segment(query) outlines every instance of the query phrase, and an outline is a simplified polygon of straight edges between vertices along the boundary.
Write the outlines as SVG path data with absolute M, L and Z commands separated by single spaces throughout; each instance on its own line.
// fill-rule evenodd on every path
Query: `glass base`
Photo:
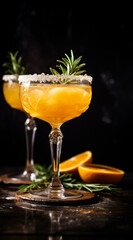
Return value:
M 20 174 L 13 176 L 9 176 L 9 179 L 16 181 L 33 182 L 31 181 L 35 180 L 36 180 L 36 181 L 40 179 L 37 179 L 36 173 L 34 172 L 30 172 L 30 173 L 26 170 Z
M 80 193 L 74 192 L 70 190 L 67 190 L 63 189 L 63 191 L 58 190 L 56 189 L 57 190 L 52 190 L 52 192 L 49 188 L 49 186 L 47 189 L 38 191 L 35 191 L 31 193 L 30 194 L 37 198 L 49 200 L 55 199 L 56 200 L 63 199 L 61 200 L 66 199 L 73 199 L 77 198 L 75 199 L 82 197 L 82 194 Z

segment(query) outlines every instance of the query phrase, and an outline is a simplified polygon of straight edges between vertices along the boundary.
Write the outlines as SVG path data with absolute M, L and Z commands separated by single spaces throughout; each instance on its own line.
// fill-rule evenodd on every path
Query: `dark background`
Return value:
M 70 55 L 70 49 L 73 49 L 75 57 L 82 55 L 82 62 L 86 62 L 86 68 L 87 74 L 93 76 L 93 95 L 90 107 L 83 115 L 64 124 L 61 128 L 64 136 L 61 161 L 87 150 L 93 151 L 93 162 L 104 164 L 120 168 L 126 171 L 133 171 L 132 157 L 133 113 L 132 109 L 133 101 L 133 19 L 131 6 L 124 2 L 117 6 L 108 1 L 104 4 L 90 1 L 74 2 L 56 1 L 52 2 L 40 1 L 19 1 L 14 3 L 11 1 L 0 2 L 0 31 L 1 35 L 0 40 L 0 68 L 1 80 L 5 70 L 1 66 L 7 59 L 7 52 L 19 50 L 21 56 L 23 56 L 23 65 L 30 64 L 28 73 L 50 73 L 49 67 L 55 67 L 56 61 L 64 56 L 64 52 Z M 2 79 L 0 85 L 0 166 L 24 166 L 26 158 L 25 143 L 24 122 L 26 118 L 25 114 L 17 110 L 11 109 L 5 101 L 2 92 Z M 36 134 L 35 151 L 34 155 L 36 163 L 45 163 L 50 164 L 50 152 L 48 135 L 51 129 L 48 123 L 36 119 L 38 129 Z

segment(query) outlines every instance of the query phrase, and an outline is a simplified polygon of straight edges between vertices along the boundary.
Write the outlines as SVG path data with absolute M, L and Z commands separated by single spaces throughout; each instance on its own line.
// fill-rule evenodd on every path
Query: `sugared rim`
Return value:
M 93 77 L 92 79 L 92 77 L 86 74 L 84 75 L 62 75 L 64 74 L 58 75 L 52 75 L 41 73 L 43 74 L 34 74 L 24 75 L 20 75 L 18 79 L 19 81 L 19 83 L 28 82 L 32 82 L 49 83 L 55 83 L 53 84 L 60 83 L 64 83 L 64 80 L 69 79 L 69 82 L 72 83 L 87 83 L 91 84 L 92 82 Z
M 10 74 L 6 74 L 2 76 L 2 80 L 5 81 L 18 81 L 18 76 L 16 75 Z

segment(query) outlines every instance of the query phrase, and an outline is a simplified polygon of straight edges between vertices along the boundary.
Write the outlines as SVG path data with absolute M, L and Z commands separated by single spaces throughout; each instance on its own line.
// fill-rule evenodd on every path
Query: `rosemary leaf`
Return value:
M 63 60 L 57 60 L 57 62 L 61 64 L 57 65 L 56 66 L 61 73 L 56 70 L 52 68 L 50 68 L 51 73 L 55 75 L 61 75 L 59 74 L 68 75 L 78 75 L 83 73 L 87 71 L 83 70 L 80 69 L 86 65 L 85 63 L 79 64 L 82 58 L 82 56 L 81 56 L 76 59 L 74 59 L 74 55 L 72 50 L 71 49 L 71 54 L 70 58 L 65 52 L 65 57 L 61 59 Z M 70 80 L 66 80 L 65 78 L 64 83 L 66 84 L 72 81 Z
M 12 52 L 8 52 L 7 58 L 8 60 L 8 62 L 2 64 L 2 66 L 6 68 L 5 73 L 7 73 L 16 75 L 20 75 L 25 74 L 28 66 L 24 67 L 23 65 L 22 67 L 22 57 L 17 55 L 20 53 L 18 52 L 20 51 L 16 51 L 14 55 Z
M 68 189 L 72 189 L 85 190 L 91 192 L 109 191 L 113 191 L 120 190 L 116 185 L 110 184 L 90 184 L 82 182 L 77 181 L 75 178 L 72 178 L 72 174 L 68 173 L 65 173 L 60 175 L 60 179 L 64 187 Z M 39 164 L 35 164 L 34 166 L 38 175 L 38 177 L 41 179 L 38 181 L 34 181 L 29 185 L 22 185 L 17 192 L 29 192 L 33 190 L 33 189 L 37 189 L 48 186 L 48 181 L 50 181 L 52 177 L 52 167 L 51 165 L 47 167 Z

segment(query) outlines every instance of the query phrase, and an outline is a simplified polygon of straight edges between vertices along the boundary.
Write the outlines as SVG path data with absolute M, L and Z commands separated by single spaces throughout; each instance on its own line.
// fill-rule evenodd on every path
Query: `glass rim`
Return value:
M 17 81 L 18 83 L 18 75 L 9 74 L 5 74 L 2 76 L 2 80 L 6 82 L 11 81 Z
M 65 75 L 61 74 L 61 75 L 46 74 L 42 73 L 43 74 L 31 74 L 23 75 L 19 75 L 18 80 L 20 84 L 25 82 L 26 83 L 30 82 L 39 83 L 60 84 L 58 83 L 62 84 L 66 83 L 63 81 L 68 80 L 69 80 L 68 83 L 71 84 L 90 84 L 91 86 L 93 78 L 90 76 L 86 74 L 84 75 Z

